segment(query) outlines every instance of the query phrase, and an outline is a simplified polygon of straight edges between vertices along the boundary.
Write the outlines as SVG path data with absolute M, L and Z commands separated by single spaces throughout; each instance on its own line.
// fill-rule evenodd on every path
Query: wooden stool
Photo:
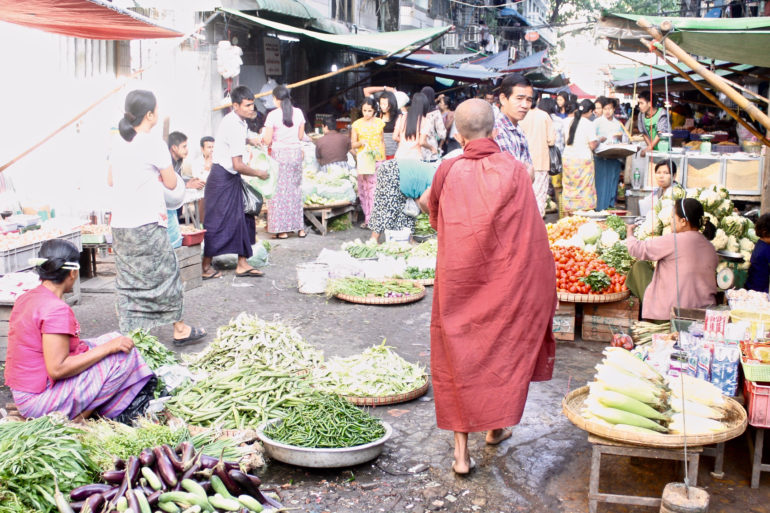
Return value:
M 350 218 L 355 208 L 351 203 L 347 202 L 324 206 L 314 207 L 305 207 L 303 210 L 304 216 L 317 231 L 323 236 L 328 232 L 328 221 L 334 218 L 345 215 Z
M 658 497 L 649 497 L 603 493 L 599 492 L 601 460 L 602 454 L 655 459 L 682 461 L 682 449 L 652 448 L 625 444 L 602 438 L 589 434 L 588 439 L 593 447 L 589 486 L 589 513 L 596 513 L 599 502 L 641 506 L 660 507 L 662 500 Z M 701 446 L 688 447 L 688 463 L 690 480 L 693 486 L 697 486 L 697 479 L 700 453 L 704 450 Z

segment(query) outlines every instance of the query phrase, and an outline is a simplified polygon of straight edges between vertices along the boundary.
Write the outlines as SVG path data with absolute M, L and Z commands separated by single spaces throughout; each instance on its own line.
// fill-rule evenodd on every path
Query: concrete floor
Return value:
M 478 466 L 467 478 L 456 477 L 451 471 L 453 434 L 436 429 L 432 393 L 409 403 L 373 409 L 373 413 L 390 422 L 395 432 L 381 457 L 369 464 L 331 471 L 311 471 L 270 461 L 261 472 L 264 483 L 280 487 L 285 506 L 312 513 L 411 512 L 435 511 L 456 512 L 588 512 L 587 498 L 590 449 L 586 433 L 573 426 L 560 411 L 563 394 L 588 382 L 604 346 L 596 342 L 559 342 L 554 380 L 532 385 L 522 423 L 513 429 L 513 437 L 497 447 L 485 446 L 482 434 L 471 434 L 470 448 Z M 300 295 L 296 288 L 295 264 L 313 260 L 323 247 L 337 249 L 342 241 L 368 237 L 368 231 L 355 229 L 322 237 L 312 234 L 305 239 L 276 240 L 265 279 L 236 278 L 227 270 L 222 279 L 208 281 L 185 295 L 185 321 L 213 332 L 242 310 L 296 326 L 304 337 L 330 356 L 354 354 L 385 339 L 406 359 L 428 365 L 430 352 L 429 333 L 432 290 L 418 304 L 384 307 L 354 305 L 320 296 Z M 702 457 L 698 483 L 711 493 L 711 512 L 770 512 L 770 476 L 763 476 L 759 490 L 749 489 L 751 461 L 744 437 L 728 443 L 724 479 L 718 481 L 709 475 L 714 460 Z M 617 457 L 606 462 L 602 474 L 603 491 L 660 496 L 665 483 L 682 480 L 680 464 Z M 116 329 L 117 323 L 112 294 L 85 295 L 75 310 L 85 338 Z M 600 505 L 599 512 L 656 511 L 651 508 Z M 155 331 L 162 341 L 171 341 L 171 328 L 166 326 Z M 0 405 L 8 400 L 8 388 L 0 388 Z M 205 341 L 184 350 L 200 351 Z

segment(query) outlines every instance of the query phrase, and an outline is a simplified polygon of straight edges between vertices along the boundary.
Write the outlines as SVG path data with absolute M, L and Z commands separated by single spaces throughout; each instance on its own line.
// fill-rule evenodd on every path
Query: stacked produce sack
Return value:
M 685 434 L 685 425 L 687 435 L 706 435 L 723 431 L 728 428 L 724 423 L 726 402 L 719 389 L 707 382 L 685 375 L 673 378 L 665 378 L 650 366 L 634 356 L 631 352 L 619 347 L 607 347 L 604 352 L 605 358 L 596 368 L 595 380 L 589 384 L 590 390 L 583 412 L 584 418 L 617 429 L 647 434 Z

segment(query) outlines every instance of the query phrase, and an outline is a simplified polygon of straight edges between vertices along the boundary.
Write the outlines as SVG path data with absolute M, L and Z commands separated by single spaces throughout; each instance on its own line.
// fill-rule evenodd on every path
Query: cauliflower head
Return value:
M 737 253 L 741 250 L 740 249 L 739 243 L 735 236 L 731 235 L 728 235 L 728 238 L 725 249 L 731 252 Z
M 577 235 L 582 239 L 585 244 L 594 244 L 601 238 L 602 231 L 599 225 L 595 221 L 591 221 L 582 225 L 578 228 Z
M 722 229 L 718 229 L 714 238 L 711 242 L 716 250 L 724 250 L 728 242 L 728 237 Z
M 741 253 L 746 252 L 750 253 L 754 251 L 753 250 L 755 245 L 756 244 L 747 238 L 743 238 L 739 240 L 740 251 Z
M 620 241 L 620 235 L 615 231 L 610 229 L 603 231 L 600 240 L 600 245 L 607 248 L 611 247 L 616 243 Z

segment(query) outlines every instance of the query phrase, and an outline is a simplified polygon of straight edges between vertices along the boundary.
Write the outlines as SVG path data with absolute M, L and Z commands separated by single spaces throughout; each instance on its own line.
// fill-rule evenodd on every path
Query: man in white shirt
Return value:
M 252 256 L 252 246 L 256 241 L 255 216 L 244 215 L 242 182 L 241 175 L 252 176 L 264 179 L 269 177 L 268 171 L 253 169 L 243 161 L 248 129 L 246 121 L 254 116 L 254 95 L 246 86 L 239 86 L 232 91 L 231 96 L 233 110 L 222 119 L 216 137 L 213 153 L 211 170 L 205 188 L 204 197 L 206 205 L 206 211 L 204 255 L 202 263 L 202 276 L 204 280 L 221 276 L 221 272 L 213 270 L 211 263 L 214 256 L 225 254 L 238 254 L 235 277 L 258 277 L 264 274 L 248 264 L 247 259 Z
M 213 163 L 213 152 L 215 139 L 210 136 L 203 136 L 200 141 L 200 148 L 201 154 L 197 157 L 194 160 L 191 167 L 192 176 L 205 182 L 211 170 L 211 167 Z

